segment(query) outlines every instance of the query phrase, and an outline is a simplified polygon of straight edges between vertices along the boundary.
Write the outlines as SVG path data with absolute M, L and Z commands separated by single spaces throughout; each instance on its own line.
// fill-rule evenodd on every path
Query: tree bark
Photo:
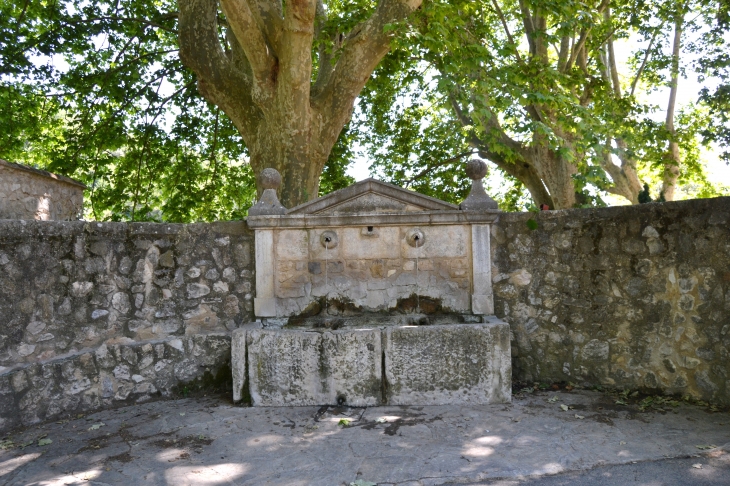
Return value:
M 341 45 L 341 51 L 335 62 L 324 51 L 320 51 L 319 69 L 313 82 L 312 44 L 318 31 L 314 26 L 327 14 L 318 0 L 291 0 L 283 7 L 280 0 L 180 0 L 180 55 L 183 63 L 197 74 L 199 91 L 207 100 L 221 108 L 236 126 L 249 151 L 251 168 L 257 173 L 270 166 L 282 174 L 280 201 L 289 208 L 318 197 L 319 178 L 332 148 L 351 114 L 355 100 L 375 68 L 388 51 L 393 32 L 384 32 L 385 25 L 405 19 L 421 4 L 421 0 L 381 0 L 370 17 L 346 34 L 337 33 L 336 45 Z M 226 47 L 219 40 L 219 9 L 226 15 Z
M 679 178 L 681 158 L 678 144 L 676 140 L 676 131 L 674 125 L 674 115 L 676 104 L 676 99 L 678 90 L 679 62 L 684 16 L 683 6 L 679 4 L 676 14 L 671 66 L 670 95 L 667 109 L 666 124 L 666 128 L 670 138 L 669 142 L 668 151 L 666 155 L 663 176 L 662 193 L 666 201 L 673 201 L 675 196 L 675 189 Z

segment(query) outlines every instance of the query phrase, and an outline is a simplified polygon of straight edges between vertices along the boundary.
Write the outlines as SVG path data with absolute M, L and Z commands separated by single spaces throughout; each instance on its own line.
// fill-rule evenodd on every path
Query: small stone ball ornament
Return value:
M 266 189 L 273 189 L 277 190 L 281 185 L 282 180 L 280 173 L 276 170 L 272 168 L 266 168 L 261 171 L 259 178 L 259 183 L 261 188 Z
M 473 159 L 466 163 L 466 173 L 469 178 L 473 180 L 477 180 L 481 179 L 485 177 L 488 171 L 487 164 L 483 160 L 477 159 Z

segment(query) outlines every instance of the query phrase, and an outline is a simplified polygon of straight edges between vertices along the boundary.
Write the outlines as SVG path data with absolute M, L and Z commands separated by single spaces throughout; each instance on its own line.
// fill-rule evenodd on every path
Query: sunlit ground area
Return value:
M 663 402 L 647 407 L 646 397 L 621 398 L 607 393 L 582 390 L 551 389 L 517 393 L 512 404 L 481 406 L 389 407 L 351 409 L 324 407 L 258 408 L 232 406 L 226 397 L 209 397 L 147 403 L 46 424 L 14 432 L 3 438 L 0 454 L 0 483 L 11 485 L 141 484 L 178 485 L 361 485 L 370 484 L 429 485 L 458 483 L 527 484 L 542 476 L 555 479 L 550 484 L 568 484 L 571 472 L 618 464 L 631 465 L 674 458 L 688 458 L 675 464 L 698 483 L 730 477 L 730 414 L 690 404 Z M 616 471 L 598 468 L 592 472 L 598 482 L 601 474 L 620 474 Z M 657 480 L 644 485 L 668 484 Z

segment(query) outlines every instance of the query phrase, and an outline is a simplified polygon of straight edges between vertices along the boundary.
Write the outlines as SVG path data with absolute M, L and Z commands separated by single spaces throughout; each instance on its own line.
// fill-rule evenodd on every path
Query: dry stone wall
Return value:
M 254 235 L 245 222 L 181 225 L 29 221 L 0 221 L 0 430 L 81 411 L 169 395 L 175 387 L 229 369 L 231 330 L 253 319 L 254 273 Z M 492 230 L 491 242 L 496 315 L 511 323 L 514 379 L 525 381 L 563 381 L 686 394 L 730 406 L 730 197 L 640 206 L 502 215 Z M 341 256 L 326 263 L 340 262 L 346 275 L 349 261 Z M 397 262 L 402 275 L 408 275 L 408 259 Z M 531 218 L 539 223 L 535 231 L 525 223 Z M 322 275 L 294 267 L 311 278 Z M 388 279 L 388 263 L 382 267 Z
M 0 221 L 0 366 L 7 367 L 49 359 L 99 345 L 110 340 L 128 342 L 209 332 L 228 331 L 251 319 L 253 287 L 252 235 L 243 222 L 186 225 L 61 222 Z
M 148 401 L 155 398 L 171 396 L 175 391 L 182 395 L 188 385 L 207 386 L 213 384 L 230 383 L 230 334 L 209 333 L 122 344 L 103 344 L 96 349 L 86 350 L 64 358 L 29 364 L 0 375 L 0 431 L 86 411 Z
M 168 394 L 174 383 L 196 379 L 206 372 L 202 367 L 190 365 L 188 371 L 179 371 L 188 361 L 204 363 L 214 371 L 230 361 L 230 330 L 252 319 L 253 274 L 253 235 L 243 222 L 186 225 L 23 221 L 0 221 L 0 419 L 9 423 L 21 416 L 24 422 L 53 417 L 56 412 L 88 409 L 114 402 Z M 194 340 L 223 332 L 226 344 L 194 345 Z M 40 403 L 49 400 L 64 404 L 51 406 Z M 168 379 L 166 370 L 170 371 L 175 379 Z
M 566 381 L 689 395 L 730 406 L 730 198 L 722 198 L 599 209 L 581 209 L 535 213 L 504 214 L 492 231 L 493 275 L 496 314 L 509 322 L 512 330 L 513 377 L 529 382 Z M 533 218 L 539 226 L 532 231 L 526 223 Z

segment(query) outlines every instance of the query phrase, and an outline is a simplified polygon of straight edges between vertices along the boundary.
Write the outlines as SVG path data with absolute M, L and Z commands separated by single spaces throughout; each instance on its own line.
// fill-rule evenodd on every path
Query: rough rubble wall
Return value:
M 83 206 L 83 186 L 58 179 L 68 179 L 53 175 L 47 172 L 8 163 L 0 159 L 0 219 L 53 220 L 78 220 L 82 214 Z
M 30 364 L 0 375 L 0 431 L 91 410 L 147 401 L 154 398 L 168 396 L 190 384 L 208 385 L 212 382 L 230 382 L 230 335 L 210 333 L 125 344 L 104 344 L 93 350 L 86 350 L 65 358 Z
M 252 234 L 243 222 L 191 225 L 60 222 L 0 221 L 0 366 L 6 367 L 49 359 L 114 340 L 125 342 L 230 330 L 251 319 L 253 287 Z
M 0 221 L 0 416 L 7 422 L 21 416 L 24 423 L 41 418 L 50 418 L 60 411 L 85 410 L 114 402 L 167 394 L 173 385 L 203 376 L 205 369 L 184 363 L 198 362 L 210 367 L 212 374 L 230 360 L 230 330 L 252 319 L 253 273 L 253 235 L 244 222 L 187 225 L 22 221 Z M 217 342 L 196 347 L 193 341 L 212 334 L 224 333 L 225 346 Z M 107 360 L 105 349 L 113 350 Z M 165 375 L 170 369 L 174 380 Z
M 730 198 L 722 198 L 599 209 L 581 209 L 538 213 L 504 214 L 493 229 L 492 240 L 495 313 L 510 323 L 512 331 L 513 377 L 526 381 L 569 381 L 626 388 L 660 390 L 667 393 L 686 394 L 730 406 Z M 535 218 L 539 227 L 532 231 L 525 222 Z

